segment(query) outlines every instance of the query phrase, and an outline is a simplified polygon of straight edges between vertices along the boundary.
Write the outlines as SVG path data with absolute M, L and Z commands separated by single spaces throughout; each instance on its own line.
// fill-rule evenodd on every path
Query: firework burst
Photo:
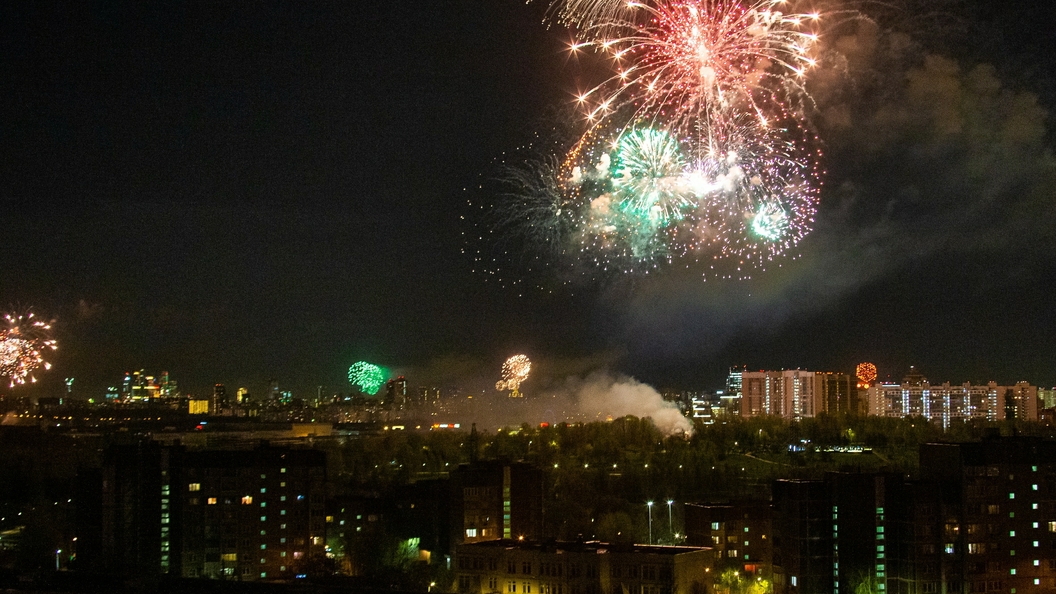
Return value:
M 37 319 L 32 312 L 22 314 L 9 314 L 5 316 L 7 327 L 0 331 L 0 375 L 10 378 L 10 387 L 36 381 L 33 372 L 41 368 L 50 370 L 51 364 L 44 360 L 44 352 L 57 349 L 57 343 L 51 336 L 51 323 Z
M 380 388 L 386 381 L 386 373 L 384 369 L 374 364 L 363 361 L 355 362 L 349 369 L 348 377 L 351 384 L 356 386 L 365 393 L 372 395 L 376 395 Z
M 531 369 L 531 363 L 529 359 L 525 354 L 512 356 L 503 363 L 501 374 L 502 379 L 496 384 L 496 389 L 500 391 L 509 390 L 512 397 L 520 397 L 519 386 L 527 379 Z
M 601 271 L 648 271 L 673 264 L 733 262 L 735 266 L 763 267 L 795 246 L 812 228 L 821 183 L 820 156 L 804 114 L 810 103 L 804 84 L 817 59 L 819 14 L 787 13 L 783 0 L 563 0 L 550 6 L 559 21 L 575 27 L 583 41 L 572 43 L 575 51 L 595 50 L 612 72 L 607 81 L 577 96 L 583 130 L 559 163 L 544 160 L 546 167 L 513 167 L 513 198 L 503 207 L 505 229 L 514 231 L 530 245 L 548 245 L 549 253 Z

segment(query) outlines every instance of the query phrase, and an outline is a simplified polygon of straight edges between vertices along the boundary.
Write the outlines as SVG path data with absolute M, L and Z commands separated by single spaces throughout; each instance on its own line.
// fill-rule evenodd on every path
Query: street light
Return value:
M 56 571 L 60 571 L 60 555 L 62 551 L 63 550 L 59 549 L 55 551 L 55 567 Z
M 673 500 L 669 499 L 667 501 L 669 516 L 669 534 L 673 534 L 672 512 L 672 508 Z
M 649 536 L 649 544 L 651 545 L 653 544 L 652 531 L 652 516 L 651 512 L 654 501 L 648 501 L 647 504 L 648 514 Z

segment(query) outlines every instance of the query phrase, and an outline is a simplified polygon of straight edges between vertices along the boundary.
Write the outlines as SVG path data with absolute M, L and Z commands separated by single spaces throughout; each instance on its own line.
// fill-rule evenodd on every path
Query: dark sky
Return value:
M 910 50 L 889 34 L 869 51 L 862 30 L 843 40 L 849 75 L 818 84 L 818 118 L 828 173 L 816 230 L 802 245 L 803 258 L 748 282 L 720 283 L 672 274 L 656 279 L 615 280 L 546 292 L 524 292 L 489 281 L 462 252 L 466 196 L 494 171 L 497 159 L 527 142 L 547 112 L 569 100 L 578 73 L 563 52 L 569 33 L 541 23 L 545 6 L 513 0 L 447 0 L 432 2 L 7 2 L 0 7 L 0 198 L 4 205 L 0 302 L 55 318 L 60 347 L 35 394 L 55 388 L 70 375 L 86 396 L 117 382 L 125 370 L 169 371 L 187 390 L 200 393 L 216 382 L 260 390 L 269 377 L 302 394 L 320 384 L 344 390 L 347 366 L 363 358 L 424 377 L 446 366 L 495 371 L 507 355 L 522 351 L 557 370 L 587 371 L 599 362 L 659 387 L 717 387 L 730 364 L 848 370 L 864 359 L 897 378 L 913 363 L 934 380 L 1025 380 L 1056 384 L 1056 222 L 1052 136 L 1045 127 L 1052 98 L 1053 11 L 1012 3 L 940 3 L 947 12 L 903 15 Z

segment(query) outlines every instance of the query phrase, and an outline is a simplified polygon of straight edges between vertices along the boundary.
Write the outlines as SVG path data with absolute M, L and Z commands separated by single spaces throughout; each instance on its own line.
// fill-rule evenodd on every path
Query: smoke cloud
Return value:
M 741 283 L 702 281 L 699 272 L 688 270 L 640 284 L 631 298 L 613 298 L 611 307 L 622 315 L 625 342 L 636 345 L 630 355 L 650 362 L 675 357 L 692 360 L 718 353 L 739 335 L 754 333 L 760 343 L 797 319 L 836 307 L 861 291 L 882 291 L 885 282 L 921 270 L 953 276 L 940 263 L 963 261 L 1008 262 L 1007 276 L 1046 269 L 1054 258 L 1037 247 L 1056 240 L 1056 162 L 1047 143 L 1046 111 L 1034 94 L 1006 86 L 991 64 L 965 65 L 949 57 L 930 52 L 907 34 L 890 31 L 873 21 L 862 19 L 847 24 L 841 34 L 830 36 L 822 68 L 812 76 L 810 110 L 822 143 L 827 175 L 814 231 L 798 247 L 798 253 Z M 973 279 L 972 291 L 981 291 L 982 279 Z M 963 277 L 949 280 L 963 285 Z
M 675 403 L 666 401 L 656 389 L 633 378 L 599 370 L 583 371 L 583 366 L 592 361 L 603 361 L 611 358 L 611 354 L 601 354 L 590 358 L 533 362 L 534 375 L 521 385 L 522 398 L 510 398 L 507 392 L 496 391 L 490 375 L 474 379 L 464 376 L 457 381 L 460 386 L 477 386 L 476 390 L 465 391 L 446 404 L 445 422 L 475 423 L 481 428 L 493 429 L 527 424 L 606 421 L 630 415 L 641 418 L 650 418 L 659 430 L 668 435 L 691 434 L 694 428 Z

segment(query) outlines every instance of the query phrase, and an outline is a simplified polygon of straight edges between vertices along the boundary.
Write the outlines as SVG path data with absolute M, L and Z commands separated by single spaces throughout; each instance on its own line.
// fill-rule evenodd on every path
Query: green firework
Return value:
M 777 206 L 764 204 L 759 209 L 752 219 L 751 227 L 753 232 L 760 237 L 769 241 L 774 241 L 780 239 L 784 234 L 788 226 L 788 218 L 784 210 Z
M 358 387 L 364 392 L 371 395 L 375 395 L 386 380 L 386 374 L 384 369 L 376 365 L 363 361 L 358 361 L 349 368 L 348 377 L 350 383 Z
M 682 209 L 692 205 L 683 189 L 686 164 L 677 139 L 666 131 L 649 128 L 633 128 L 621 135 L 617 143 L 612 173 L 612 182 L 618 201 L 619 209 L 626 215 L 660 226 L 682 218 Z

